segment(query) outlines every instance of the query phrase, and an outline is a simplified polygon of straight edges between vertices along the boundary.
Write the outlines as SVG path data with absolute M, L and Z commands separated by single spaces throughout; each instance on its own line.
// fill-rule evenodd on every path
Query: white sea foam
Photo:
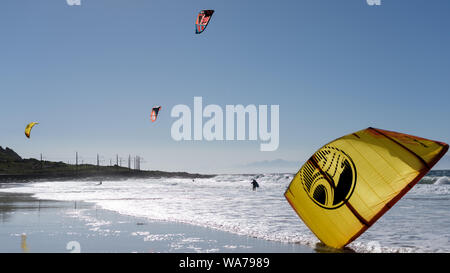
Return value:
M 439 185 L 450 185 L 450 178 L 446 176 L 442 176 L 444 177 L 439 177 L 434 184 Z
M 260 187 L 257 191 L 252 191 L 250 181 L 255 176 L 243 175 L 223 175 L 207 179 L 183 179 L 177 178 L 165 179 L 149 179 L 103 182 L 103 186 L 95 182 L 82 181 L 29 183 L 19 187 L 0 189 L 0 191 L 33 193 L 36 198 L 44 199 L 93 202 L 102 208 L 118 212 L 122 214 L 157 220 L 181 222 L 279 242 L 298 243 L 314 247 L 319 241 L 302 222 L 285 199 L 283 195 L 293 176 L 292 174 L 264 174 L 257 177 Z M 450 185 L 418 184 L 398 204 L 357 240 L 349 246 L 359 252 L 379 252 L 450 251 L 450 226 L 449 219 Z M 436 236 L 442 239 L 437 241 Z M 153 240 L 159 238 L 147 238 Z

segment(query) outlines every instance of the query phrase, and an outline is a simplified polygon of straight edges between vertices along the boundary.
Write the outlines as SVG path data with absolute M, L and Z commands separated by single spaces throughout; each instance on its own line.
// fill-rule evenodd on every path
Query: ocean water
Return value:
M 31 193 L 35 198 L 51 200 L 91 202 L 102 208 L 126 215 L 142 217 L 152 220 L 180 222 L 273 241 L 297 243 L 315 248 L 319 241 L 302 222 L 285 199 L 283 195 L 294 174 L 262 174 L 257 176 L 260 187 L 257 191 L 252 191 L 250 180 L 256 176 L 246 175 L 223 175 L 206 179 L 184 179 L 170 178 L 111 181 L 104 181 L 101 186 L 95 181 L 45 182 L 20 184 L 16 186 L 0 189 L 4 192 Z M 450 180 L 447 173 L 439 173 L 426 176 L 391 209 L 363 234 L 348 246 L 356 252 L 450 252 Z

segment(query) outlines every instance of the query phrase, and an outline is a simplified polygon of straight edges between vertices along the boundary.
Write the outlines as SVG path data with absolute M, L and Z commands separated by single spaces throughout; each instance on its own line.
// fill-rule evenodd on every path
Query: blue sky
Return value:
M 448 34 L 450 1 L 384 0 L 381 6 L 368 6 L 364 0 L 204 1 L 168 1 L 82 0 L 82 6 L 68 6 L 65 0 L 28 1 L 24 0 L 5 0 L 0 11 L 0 133 L 0 145 L 11 147 L 24 157 L 38 157 L 41 152 L 47 160 L 73 161 L 77 150 L 84 162 L 93 162 L 98 152 L 106 165 L 118 153 L 123 159 L 130 155 L 140 155 L 146 160 L 141 166 L 147 169 L 182 170 L 193 172 L 252 172 L 260 161 L 267 171 L 295 171 L 314 151 L 335 138 L 370 126 L 412 134 L 449 143 L 450 139 L 450 38 Z M 280 105 L 280 148 L 273 152 L 259 152 L 260 141 L 220 142 L 173 141 L 169 131 L 175 119 L 170 116 L 170 110 L 177 104 L 193 106 L 193 96 L 203 96 L 203 105 L 218 104 L 224 108 L 228 104 Z M 206 31 L 200 35 L 194 35 L 194 17 L 202 9 L 212 9 L 216 11 Z M 23 136 L 24 126 L 31 121 L 41 122 L 33 131 L 31 141 Z M 161 104 L 162 110 L 157 122 L 149 122 L 151 107 Z M 448 156 L 439 167 L 450 168 Z M 265 167 L 272 159 L 276 163 L 272 169 Z M 285 168 L 279 167 L 282 160 L 287 163 Z

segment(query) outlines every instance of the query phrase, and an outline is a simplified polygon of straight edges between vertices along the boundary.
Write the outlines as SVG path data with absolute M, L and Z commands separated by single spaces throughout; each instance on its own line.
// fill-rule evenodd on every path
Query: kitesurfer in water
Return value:
M 253 178 L 252 183 L 251 181 L 253 191 L 255 191 L 259 186 L 258 182 L 254 179 Z

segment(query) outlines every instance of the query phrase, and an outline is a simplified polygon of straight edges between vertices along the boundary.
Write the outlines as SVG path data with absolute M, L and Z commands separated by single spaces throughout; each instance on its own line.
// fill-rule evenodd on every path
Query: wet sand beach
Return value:
M 101 209 L 90 203 L 61 201 L 41 200 L 33 198 L 30 194 L 14 193 L 0 193 L 0 253 L 20 253 L 24 252 L 33 253 L 67 253 L 71 252 L 94 253 L 128 253 L 132 252 L 149 253 L 281 253 L 315 252 L 304 245 L 274 242 L 186 224 L 161 221 L 151 221 L 147 219 L 123 215 L 112 211 Z

